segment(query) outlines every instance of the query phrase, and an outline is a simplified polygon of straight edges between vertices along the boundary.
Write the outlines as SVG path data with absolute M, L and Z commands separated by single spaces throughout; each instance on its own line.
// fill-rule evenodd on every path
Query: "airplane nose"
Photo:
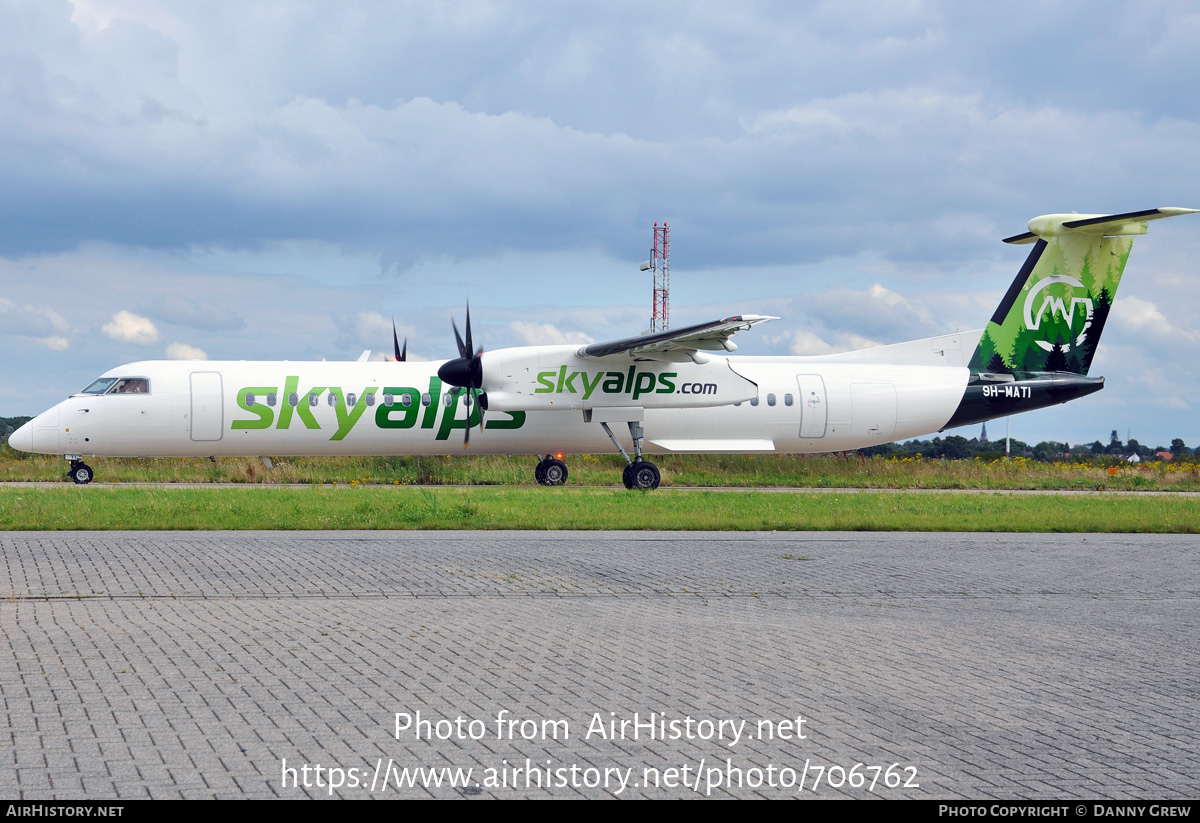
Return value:
M 31 452 L 33 445 L 33 421 L 30 421 L 20 427 L 9 436 L 8 443 L 13 449 L 25 452 Z

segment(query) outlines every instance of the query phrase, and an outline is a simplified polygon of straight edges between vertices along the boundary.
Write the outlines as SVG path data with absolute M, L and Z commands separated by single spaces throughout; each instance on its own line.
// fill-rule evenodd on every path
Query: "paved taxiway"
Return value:
M 868 796 L 848 773 L 856 763 L 888 768 L 920 787 L 874 788 L 881 797 L 1176 798 L 1194 796 L 1200 769 L 1200 543 L 1195 536 L 982 534 L 354 532 L 0 533 L 0 687 L 10 744 L 0 756 L 0 795 L 14 799 L 325 796 L 330 777 L 376 784 L 375 796 L 608 796 L 627 774 L 623 796 L 692 796 L 679 782 L 696 780 L 714 795 L 786 797 L 797 793 L 779 784 L 833 765 L 836 788 L 821 784 L 816 796 Z M 379 788 L 380 768 L 472 768 L 472 782 L 505 780 L 507 787 Z M 594 723 L 635 719 L 672 720 L 667 739 L 600 736 Z M 396 738 L 395 715 L 419 713 L 449 739 Z M 552 788 L 528 788 L 527 758 Z M 345 785 L 333 794 L 361 798 L 369 790 Z M 720 727 L 725 739 L 702 739 Z

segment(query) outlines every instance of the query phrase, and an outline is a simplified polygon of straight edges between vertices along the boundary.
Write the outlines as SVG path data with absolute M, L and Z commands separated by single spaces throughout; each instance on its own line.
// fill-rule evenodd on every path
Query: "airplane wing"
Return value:
M 660 360 L 671 362 L 697 360 L 699 351 L 735 351 L 737 346 L 730 338 L 739 331 L 745 330 L 758 323 L 779 319 L 771 316 L 749 315 L 740 315 L 690 326 L 611 341 L 592 344 L 578 349 L 577 356 L 588 358 L 601 358 L 624 354 L 633 359 Z

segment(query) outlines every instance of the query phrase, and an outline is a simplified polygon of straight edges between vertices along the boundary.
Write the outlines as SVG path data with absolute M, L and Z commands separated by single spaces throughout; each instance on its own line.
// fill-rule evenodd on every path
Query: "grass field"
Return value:
M 484 529 L 793 530 L 1197 533 L 1200 529 L 1200 503 L 1192 496 L 1095 494 L 1059 495 L 947 492 L 792 492 L 672 490 L 644 493 L 604 488 L 447 488 L 346 486 L 211 488 L 56 486 L 0 488 L 0 530 L 144 529 L 149 530 L 252 529 Z
M 0 448 L 0 481 L 44 481 L 34 488 L 0 488 L 0 529 L 546 529 L 849 530 L 1197 533 L 1200 529 L 1200 502 L 1188 495 L 1112 495 L 1104 491 L 1200 491 L 1200 467 L 1192 463 L 1120 464 L 1112 475 L 1107 463 L 1042 463 L 1021 458 L 994 461 L 842 456 L 669 456 L 653 458 L 662 468 L 664 489 L 645 495 L 618 487 L 621 462 L 617 456 L 568 455 L 569 484 L 561 488 L 540 488 L 532 480 L 533 458 L 504 456 L 292 458 L 277 460 L 270 470 L 258 458 L 190 459 L 99 459 L 90 461 L 99 479 L 88 487 L 75 487 L 65 476 L 65 460 L 26 455 Z M 816 493 L 772 492 L 705 493 L 703 487 L 846 489 Z M 1003 494 L 1003 490 L 1068 490 L 1087 494 L 1059 496 Z M 172 488 L 175 483 L 238 483 L 245 488 Z M 121 483 L 164 483 L 159 488 L 121 487 Z M 857 489 L 896 491 L 858 494 Z
M 1148 463 L 1068 462 L 1043 463 L 1019 457 L 1008 460 L 951 460 L 820 455 L 711 455 L 654 456 L 662 472 L 664 486 L 725 486 L 912 489 L 1023 489 L 1200 491 L 1200 466 L 1193 462 Z M 276 459 L 270 470 L 258 458 L 184 459 L 92 459 L 98 484 L 129 482 L 227 482 L 257 484 L 474 485 L 532 487 L 535 457 L 465 456 L 448 457 L 357 457 Z M 22 454 L 0 446 L 0 481 L 41 481 L 69 483 L 64 459 Z M 570 487 L 619 485 L 622 462 L 618 456 L 567 455 Z M 1109 465 L 1117 466 L 1117 475 L 1108 475 Z

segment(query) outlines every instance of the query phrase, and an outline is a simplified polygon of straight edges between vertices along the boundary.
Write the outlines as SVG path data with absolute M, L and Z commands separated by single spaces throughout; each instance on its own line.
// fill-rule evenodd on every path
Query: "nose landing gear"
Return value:
M 549 455 L 539 461 L 535 469 L 535 478 L 540 485 L 557 486 L 565 484 L 568 477 L 568 468 L 561 460 Z
M 68 475 L 74 483 L 82 485 L 90 483 L 94 476 L 93 470 L 89 466 L 78 459 L 71 459 Z

